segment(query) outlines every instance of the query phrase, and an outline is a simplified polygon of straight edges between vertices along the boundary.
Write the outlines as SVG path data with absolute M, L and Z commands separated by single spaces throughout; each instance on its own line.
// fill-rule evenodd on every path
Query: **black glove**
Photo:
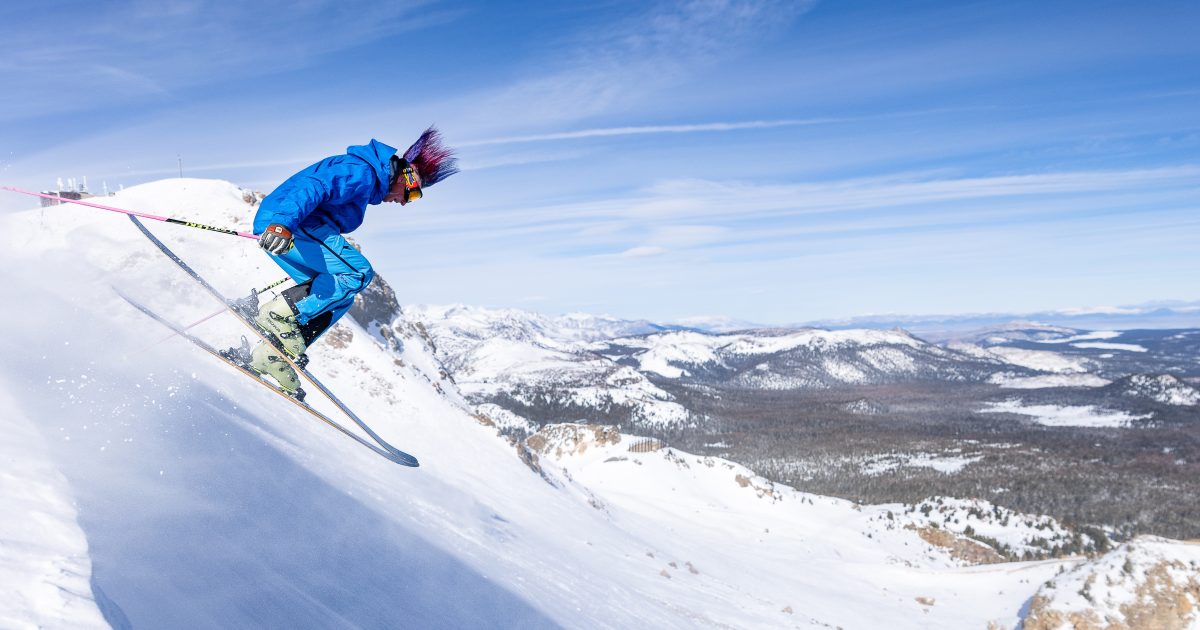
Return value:
M 261 248 L 272 254 L 279 255 L 283 254 L 290 250 L 292 246 L 292 235 L 289 229 L 281 224 L 270 224 L 260 237 L 258 243 Z

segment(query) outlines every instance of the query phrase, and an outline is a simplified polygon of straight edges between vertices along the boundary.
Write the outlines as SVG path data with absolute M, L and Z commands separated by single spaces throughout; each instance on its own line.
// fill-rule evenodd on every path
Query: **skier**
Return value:
M 261 202 L 253 223 L 253 233 L 261 234 L 258 243 L 297 284 L 260 307 L 255 293 L 234 302 L 234 307 L 251 317 L 271 337 L 273 344 L 261 343 L 251 351 L 248 341 L 220 353 L 262 375 L 270 375 L 288 393 L 303 401 L 304 393 L 294 369 L 280 355 L 281 351 L 302 367 L 307 364 L 306 349 L 352 307 L 354 297 L 368 286 L 375 275 L 368 260 L 342 236 L 361 226 L 367 206 L 391 201 L 403 205 L 422 197 L 422 190 L 458 172 L 452 151 L 442 145 L 439 132 L 431 126 L 399 157 L 396 149 L 373 139 L 368 144 L 348 147 L 346 154 L 329 157 L 291 176 Z

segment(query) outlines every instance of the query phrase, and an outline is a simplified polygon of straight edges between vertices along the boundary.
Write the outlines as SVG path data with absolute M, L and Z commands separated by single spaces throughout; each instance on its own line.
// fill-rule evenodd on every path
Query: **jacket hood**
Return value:
M 388 190 L 391 179 L 391 157 L 397 153 L 397 149 L 383 143 L 373 138 L 367 145 L 356 145 L 348 147 L 346 153 L 362 159 L 371 165 L 377 176 L 378 180 L 376 188 L 373 192 L 370 204 L 374 205 L 381 203 Z

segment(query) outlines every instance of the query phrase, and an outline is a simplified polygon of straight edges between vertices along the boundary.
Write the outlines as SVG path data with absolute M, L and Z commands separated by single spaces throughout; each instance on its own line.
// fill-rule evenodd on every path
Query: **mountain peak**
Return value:
M 1116 391 L 1122 395 L 1147 399 L 1165 404 L 1183 406 L 1200 405 L 1200 389 L 1184 382 L 1174 375 L 1166 374 L 1134 374 L 1120 379 L 1108 386 L 1108 389 Z

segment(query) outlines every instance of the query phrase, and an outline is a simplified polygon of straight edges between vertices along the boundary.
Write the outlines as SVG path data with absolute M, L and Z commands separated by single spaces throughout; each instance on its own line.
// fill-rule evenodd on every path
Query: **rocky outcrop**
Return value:
M 1043 585 L 1031 601 L 1023 626 L 1023 630 L 1056 630 L 1060 628 L 1072 628 L 1076 630 L 1183 630 L 1200 627 L 1200 544 L 1174 541 L 1143 535 L 1100 557 L 1083 562 Z

